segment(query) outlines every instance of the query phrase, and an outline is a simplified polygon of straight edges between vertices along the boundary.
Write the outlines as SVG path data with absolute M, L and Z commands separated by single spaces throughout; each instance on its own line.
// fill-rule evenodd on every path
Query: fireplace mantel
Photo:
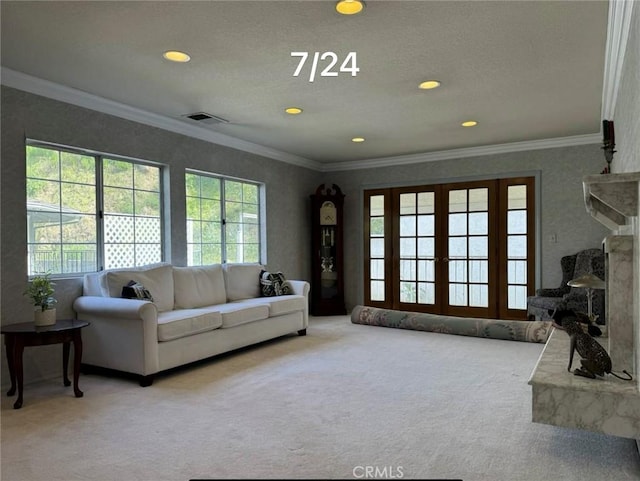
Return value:
M 597 220 L 611 230 L 614 231 L 628 223 L 628 217 L 638 216 L 638 184 L 640 180 L 640 172 L 632 173 L 604 174 L 585 176 L 583 180 L 584 198 L 587 211 Z
M 615 372 L 624 369 L 633 374 L 634 381 L 623 381 L 609 375 L 596 379 L 587 379 L 576 377 L 567 371 L 570 347 L 569 338 L 565 333 L 554 330 L 548 341 L 528 382 L 532 387 L 532 418 L 534 422 L 591 430 L 617 436 L 637 439 L 640 450 L 640 369 L 633 359 L 640 355 L 640 339 L 634 326 L 634 290 L 638 283 L 634 276 L 634 243 L 638 242 L 637 234 L 629 235 L 630 230 L 635 230 L 633 218 L 638 216 L 640 172 L 593 175 L 583 178 L 585 208 L 594 218 L 613 232 L 604 239 L 607 325 L 604 336 L 598 340 L 609 353 Z

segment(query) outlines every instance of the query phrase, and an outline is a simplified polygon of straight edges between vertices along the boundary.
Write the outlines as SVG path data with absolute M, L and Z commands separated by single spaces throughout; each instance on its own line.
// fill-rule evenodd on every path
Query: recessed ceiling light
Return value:
M 175 62 L 184 63 L 190 61 L 191 57 L 187 54 L 183 52 L 179 51 L 167 51 L 163 53 L 163 57 L 168 60 Z
M 355 137 L 350 140 L 355 143 L 360 143 L 365 141 L 365 138 L 361 137 Z
M 364 2 L 360 0 L 342 0 L 337 2 L 335 7 L 337 12 L 344 15 L 351 15 L 356 14 L 362 11 L 364 7 Z
M 292 115 L 296 115 L 301 113 L 304 111 L 300 108 L 296 107 L 289 107 L 285 109 L 285 112 Z
M 478 122 L 473 120 L 469 120 L 461 123 L 461 126 L 466 127 L 472 127 L 477 125 L 478 123 Z
M 436 80 L 429 80 L 421 83 L 419 86 L 420 89 L 433 89 L 438 87 L 442 84 L 438 81 Z

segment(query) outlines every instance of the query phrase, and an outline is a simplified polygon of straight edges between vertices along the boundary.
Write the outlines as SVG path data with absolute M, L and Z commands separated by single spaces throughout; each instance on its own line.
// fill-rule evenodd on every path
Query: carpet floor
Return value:
M 26 385 L 24 408 L 12 410 L 13 398 L 1 397 L 1 479 L 5 481 L 72 481 L 228 479 L 362 479 L 366 477 L 420 479 L 448 478 L 469 481 L 534 481 L 558 479 L 580 481 L 640 480 L 640 459 L 635 441 L 590 432 L 531 423 L 531 389 L 527 382 L 544 345 L 351 324 L 349 316 L 311 318 L 307 337 L 288 336 L 158 376 L 152 386 L 144 389 L 129 379 L 99 375 L 80 376 L 80 386 L 86 396 L 74 399 L 72 389 L 63 387 L 58 379 Z

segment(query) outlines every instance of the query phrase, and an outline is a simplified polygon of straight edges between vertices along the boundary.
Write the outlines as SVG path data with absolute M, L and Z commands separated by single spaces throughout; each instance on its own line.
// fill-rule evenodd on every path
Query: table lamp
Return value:
M 571 287 L 586 288 L 587 292 L 588 308 L 588 316 L 591 322 L 595 322 L 597 316 L 594 316 L 592 310 L 593 289 L 605 289 L 605 282 L 594 274 L 589 273 L 568 281 L 567 284 Z

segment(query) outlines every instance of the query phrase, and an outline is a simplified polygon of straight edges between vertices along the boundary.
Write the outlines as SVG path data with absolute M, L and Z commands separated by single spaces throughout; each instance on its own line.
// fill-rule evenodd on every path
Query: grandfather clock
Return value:
M 311 296 L 311 315 L 321 316 L 346 314 L 344 301 L 343 258 L 343 213 L 344 195 L 338 186 L 334 184 L 330 187 L 321 184 L 311 196 L 312 214 L 312 263 Z

